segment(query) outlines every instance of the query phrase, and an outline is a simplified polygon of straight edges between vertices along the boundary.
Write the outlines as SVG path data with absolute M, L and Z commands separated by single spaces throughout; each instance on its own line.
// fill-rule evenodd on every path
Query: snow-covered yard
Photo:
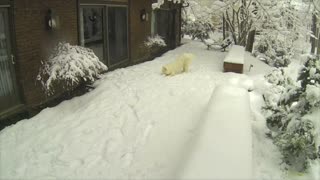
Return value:
M 184 45 L 152 61 L 107 73 L 95 84 L 96 89 L 84 95 L 62 103 L 55 107 L 46 109 L 31 119 L 22 121 L 0 132 L 0 178 L 59 179 L 95 179 L 99 178 L 108 179 L 150 179 L 179 178 L 180 171 L 184 168 L 185 152 L 189 150 L 193 144 L 189 142 L 195 134 L 199 133 L 197 127 L 203 123 L 202 118 L 212 93 L 217 86 L 226 84 L 250 90 L 250 103 L 243 106 L 250 106 L 252 113 L 253 175 L 255 179 L 286 179 L 287 175 L 281 166 L 281 156 L 271 140 L 267 139 L 265 134 L 267 130 L 264 117 L 260 114 L 260 109 L 263 104 L 261 93 L 265 90 L 263 75 L 272 69 L 248 54 L 245 55 L 245 74 L 223 73 L 223 60 L 226 53 L 218 51 L 208 51 L 202 43 L 190 41 Z M 180 54 L 185 52 L 192 53 L 196 56 L 191 66 L 190 72 L 171 77 L 167 77 L 160 74 L 161 66 L 171 61 Z M 248 72 L 251 63 L 254 67 Z M 221 139 L 227 138 L 221 135 Z

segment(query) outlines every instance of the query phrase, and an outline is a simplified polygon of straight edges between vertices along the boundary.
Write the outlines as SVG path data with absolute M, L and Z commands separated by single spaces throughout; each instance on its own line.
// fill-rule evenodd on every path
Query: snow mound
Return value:
M 242 88 L 225 85 L 216 88 L 213 93 L 209 102 L 207 111 L 205 115 L 203 124 L 200 128 L 199 133 L 194 140 L 195 142 L 181 175 L 183 179 L 252 179 L 252 143 L 251 120 L 251 114 L 249 96 L 248 92 Z

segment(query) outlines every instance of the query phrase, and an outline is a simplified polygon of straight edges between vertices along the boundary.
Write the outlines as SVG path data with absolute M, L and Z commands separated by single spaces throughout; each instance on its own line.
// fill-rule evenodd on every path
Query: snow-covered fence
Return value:
M 209 102 L 207 111 L 202 126 L 198 129 L 198 133 L 195 137 L 193 146 L 191 152 L 186 161 L 185 166 L 179 176 L 183 179 L 252 179 L 252 145 L 251 122 L 251 114 L 248 90 L 241 88 L 229 86 L 220 86 L 215 89 Z
M 225 58 L 224 61 L 224 72 L 230 72 L 243 73 L 243 69 L 244 61 L 245 50 L 244 47 L 236 45 L 235 45 L 233 46 L 232 46 L 229 52 Z

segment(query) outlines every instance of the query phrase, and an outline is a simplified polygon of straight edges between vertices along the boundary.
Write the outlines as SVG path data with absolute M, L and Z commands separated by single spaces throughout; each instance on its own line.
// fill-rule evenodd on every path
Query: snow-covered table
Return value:
M 224 60 L 224 72 L 230 72 L 243 73 L 244 57 L 245 51 L 244 47 L 236 45 L 233 45 L 230 49 L 228 54 L 227 55 Z
M 246 89 L 230 86 L 220 86 L 215 89 L 209 103 L 202 126 L 198 128 L 198 132 L 192 142 L 192 147 L 182 170 L 179 174 L 179 178 L 184 179 L 252 179 L 252 144 L 251 121 L 251 113 L 249 101 L 249 95 Z

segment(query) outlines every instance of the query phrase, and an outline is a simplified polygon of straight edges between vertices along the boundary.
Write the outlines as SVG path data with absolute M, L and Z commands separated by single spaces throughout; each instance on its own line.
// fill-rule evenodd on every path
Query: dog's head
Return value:
M 165 74 L 166 75 L 168 71 L 168 70 L 164 65 L 162 68 L 162 74 Z

